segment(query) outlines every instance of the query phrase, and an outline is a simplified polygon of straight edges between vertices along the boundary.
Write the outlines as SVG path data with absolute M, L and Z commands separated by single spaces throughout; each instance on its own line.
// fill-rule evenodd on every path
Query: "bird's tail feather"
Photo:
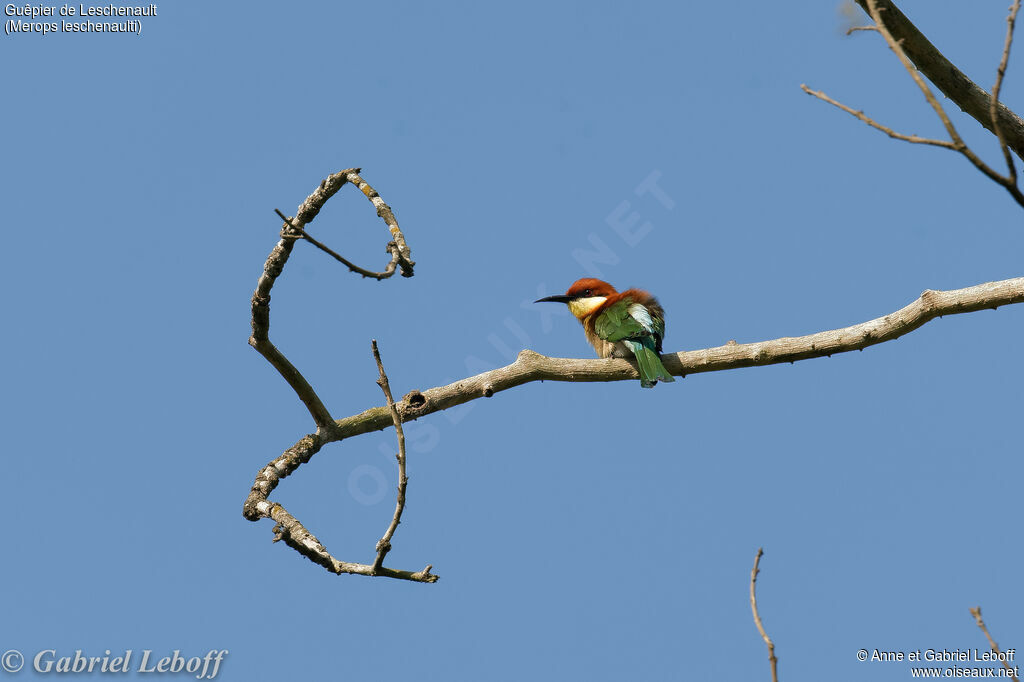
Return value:
M 654 386 L 659 380 L 665 382 L 674 382 L 674 378 L 663 365 L 658 355 L 654 349 L 639 341 L 627 340 L 626 342 L 636 357 L 642 387 L 648 388 Z

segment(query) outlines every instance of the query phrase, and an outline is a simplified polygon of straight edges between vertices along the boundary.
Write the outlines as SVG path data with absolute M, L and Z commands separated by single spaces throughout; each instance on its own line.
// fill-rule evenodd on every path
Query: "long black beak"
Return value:
M 554 302 L 567 303 L 574 299 L 566 295 L 553 295 L 536 300 L 535 303 L 540 302 Z

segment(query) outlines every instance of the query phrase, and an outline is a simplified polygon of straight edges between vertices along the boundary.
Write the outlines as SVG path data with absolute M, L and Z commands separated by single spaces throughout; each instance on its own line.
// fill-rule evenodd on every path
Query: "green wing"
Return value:
M 623 342 L 635 355 L 642 387 L 653 387 L 658 381 L 673 382 L 673 378 L 663 365 L 658 355 L 664 333 L 664 318 L 660 307 L 655 301 L 650 309 L 627 298 L 615 303 L 602 312 L 595 322 L 594 330 L 600 338 L 610 342 Z
M 595 331 L 599 337 L 610 342 L 615 342 L 626 339 L 654 338 L 660 340 L 664 333 L 664 320 L 657 316 L 653 317 L 645 307 L 628 299 L 624 299 L 615 303 L 602 312 L 595 322 Z

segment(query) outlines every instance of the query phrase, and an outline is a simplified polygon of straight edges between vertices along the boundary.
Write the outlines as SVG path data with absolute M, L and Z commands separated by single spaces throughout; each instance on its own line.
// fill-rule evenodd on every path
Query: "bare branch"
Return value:
M 924 75 L 962 110 L 994 133 L 990 112 L 991 95 L 968 78 L 939 51 L 890 0 L 873 0 L 881 15 L 885 26 L 891 37 L 897 41 L 905 54 Z M 1024 158 L 1024 120 L 1000 102 L 998 108 L 998 120 L 1008 145 L 1018 156 Z M 867 0 L 856 0 L 857 4 L 870 16 Z
M 971 614 L 975 617 L 976 623 L 985 635 L 990 645 L 991 651 L 998 655 L 1003 666 L 1010 674 L 1011 679 L 1015 682 L 1020 682 L 1013 667 L 1009 666 L 1008 662 L 1002 657 L 1002 653 L 994 640 L 990 634 L 982 618 L 981 607 L 969 608 Z
M 382 280 L 388 278 L 394 273 L 399 257 L 397 246 L 394 242 L 389 242 L 387 250 L 392 254 L 392 259 L 382 272 L 370 271 L 354 264 L 314 238 L 302 227 L 292 226 L 290 219 L 279 210 L 275 209 L 276 214 L 285 221 L 287 233 L 281 236 L 285 238 L 302 238 L 348 267 L 349 270 L 362 276 Z
M 269 339 L 269 316 L 270 292 L 276 279 L 282 271 L 292 250 L 295 240 L 282 237 L 269 255 L 251 301 L 252 317 L 252 334 L 248 343 L 269 361 L 287 382 L 306 406 L 318 428 L 330 428 L 333 422 L 332 417 L 312 387 L 304 377 L 276 347 Z
M 335 423 L 328 410 L 305 377 L 269 339 L 271 289 L 286 264 L 297 239 L 302 237 L 328 252 L 359 274 L 380 279 L 392 276 L 397 263 L 401 268 L 403 276 L 412 277 L 415 263 L 411 260 L 409 248 L 391 210 L 374 189 L 359 176 L 359 168 L 351 168 L 329 176 L 300 205 L 294 218 L 289 218 L 276 211 L 284 221 L 280 240 L 269 255 L 251 301 L 252 317 L 249 344 L 268 360 L 289 384 L 306 406 L 318 429 L 331 429 Z M 355 266 L 309 236 L 304 227 L 316 217 L 326 202 L 347 182 L 356 185 L 377 209 L 377 213 L 385 222 L 392 236 L 387 249 L 393 256 L 384 273 L 374 273 Z
M 999 97 L 1007 66 L 1014 33 L 1015 20 L 1022 0 L 1014 0 L 1007 18 L 1007 29 L 1001 59 L 997 71 L 997 77 L 992 92 L 990 103 L 990 117 L 992 124 L 992 129 L 997 137 L 1008 169 L 1008 177 L 1016 186 L 1017 177 L 1015 165 L 1006 143 L 999 121 L 998 111 L 999 107 Z
M 954 149 L 964 155 L 975 167 L 992 180 L 1005 187 L 1018 204 L 1024 207 L 1024 196 L 1017 187 L 1015 170 L 1008 176 L 1004 177 L 984 163 L 962 140 L 945 111 L 906 54 L 902 46 L 902 41 L 897 41 L 890 32 L 882 18 L 879 8 L 879 0 L 865 0 L 868 13 L 874 21 L 880 33 L 916 83 L 942 122 L 954 145 Z M 993 99 L 990 113 L 994 117 L 998 102 Z M 1004 140 L 998 126 L 994 129 L 1002 145 Z M 1012 160 L 1010 166 L 1012 171 Z
M 861 110 L 855 110 L 833 99 L 821 91 L 813 90 L 801 83 L 801 89 L 808 94 L 818 98 L 854 116 L 865 123 L 885 133 L 890 137 L 912 143 L 932 145 L 952 149 L 956 149 L 955 145 L 949 141 L 926 138 L 898 133 L 866 116 Z
M 428 565 L 422 571 L 414 572 L 399 570 L 378 566 L 341 561 L 332 556 L 317 538 L 281 505 L 267 500 L 269 494 L 283 478 L 307 461 L 332 439 L 321 431 L 306 436 L 258 474 L 243 511 L 245 518 L 253 521 L 263 518 L 271 518 L 277 523 L 274 527 L 274 542 L 283 541 L 304 556 L 335 574 L 349 574 L 387 577 L 412 581 L 432 583 L 438 581 L 438 576 L 431 573 L 432 566 Z
M 403 423 L 526 383 L 547 380 L 576 382 L 634 380 L 638 377 L 634 363 L 620 359 L 568 359 L 547 357 L 524 349 L 512 364 L 440 387 L 411 391 L 393 406 L 376 407 L 343 419 L 304 438 L 259 472 L 243 508 L 243 515 L 251 521 L 272 517 L 282 526 L 297 549 L 332 571 L 372 575 L 372 567 L 335 561 L 301 524 L 268 498 L 280 482 L 313 456 L 325 444 L 394 426 L 393 408 L 397 411 Z M 675 376 L 791 362 L 858 350 L 898 338 L 941 316 L 971 312 L 1024 302 L 1024 281 L 1022 277 L 949 291 L 926 291 L 908 306 L 882 317 L 849 327 L 798 337 L 789 337 L 748 344 L 729 343 L 716 348 L 666 354 L 662 358 L 667 369 Z M 382 574 L 430 582 L 437 579 L 427 569 L 413 575 Z
M 868 14 L 873 20 L 879 32 L 883 37 L 888 45 L 909 73 L 945 127 L 950 138 L 957 148 L 966 146 L 940 104 L 931 91 L 927 84 L 913 65 L 905 53 L 900 42 L 893 37 L 882 20 L 876 0 L 866 0 Z
M 766 632 L 758 612 L 756 597 L 756 582 L 759 571 L 759 563 L 760 559 L 763 554 L 763 548 L 759 548 L 755 558 L 750 580 L 750 599 L 753 616 L 756 626 L 768 649 L 772 679 L 772 682 L 778 682 L 777 669 L 777 661 L 774 644 Z
M 379 372 L 378 384 L 384 393 L 396 432 L 398 445 L 398 452 L 396 456 L 399 467 L 399 481 L 397 491 L 396 506 L 392 520 L 385 533 L 376 546 L 377 556 L 373 565 L 374 574 L 379 571 L 387 554 L 391 549 L 391 540 L 400 522 L 405 504 L 408 479 L 406 473 L 406 446 L 402 420 L 395 405 L 387 376 L 383 367 L 376 340 L 372 340 L 372 350 Z
M 997 114 L 998 99 L 986 96 L 986 102 L 990 103 L 988 125 L 998 136 L 1009 166 L 1009 175 L 1003 176 L 991 168 L 966 145 L 942 106 L 916 68 L 904 48 L 909 36 L 935 50 L 889 0 L 856 0 L 875 23 L 875 27 L 913 79 L 944 126 L 950 138 L 950 143 L 899 134 L 856 111 L 802 85 L 803 90 L 848 112 L 892 137 L 910 142 L 946 147 L 962 154 L 987 177 L 1005 188 L 1019 205 L 1024 207 L 1024 195 L 1017 186 L 1015 169 L 1006 148 L 1002 125 Z M 898 39 L 890 29 L 890 14 L 897 17 L 894 23 L 906 34 Z M 1013 22 L 1009 20 L 1009 34 L 1012 35 Z M 1003 52 L 1008 59 L 1009 42 Z M 998 88 L 1001 83 L 1001 76 L 994 92 L 998 96 Z M 943 61 L 951 68 L 955 68 L 943 57 Z M 1011 8 L 1011 19 L 1015 19 L 1016 14 Z M 1024 121 L 1021 125 L 1024 134 Z
M 879 318 L 848 327 L 799 337 L 789 337 L 746 344 L 730 343 L 714 348 L 665 354 L 661 357 L 665 366 L 674 376 L 791 362 L 859 350 L 903 336 L 940 316 L 972 312 L 1024 301 L 1024 277 L 949 291 L 926 291 L 908 306 Z M 515 361 L 509 365 L 460 380 L 448 385 L 409 393 L 396 405 L 404 422 L 534 381 L 600 382 L 605 381 L 636 380 L 638 376 L 634 363 L 621 359 L 575 359 L 547 357 L 524 349 Z M 387 408 L 377 407 L 336 421 L 337 434 L 345 438 L 386 428 L 392 424 Z
M 403 509 L 406 483 L 404 435 L 396 412 L 394 421 L 399 439 L 400 452 L 399 459 L 400 471 L 399 502 L 393 522 L 377 547 L 378 556 L 372 565 L 349 563 L 334 558 L 311 532 L 281 505 L 269 501 L 268 496 L 281 480 L 307 461 L 327 443 L 342 439 L 335 433 L 336 423 L 308 381 L 269 340 L 271 289 L 283 270 L 296 241 L 301 238 L 328 253 L 357 273 L 380 280 L 392 276 L 397 266 L 401 267 L 403 276 L 412 277 L 415 263 L 411 260 L 409 248 L 391 210 L 374 189 L 359 176 L 359 169 L 353 168 L 331 175 L 300 205 L 294 219 L 277 212 L 284 222 L 280 239 L 268 258 L 252 299 L 252 334 L 248 342 L 277 369 L 307 407 L 317 427 L 317 432 L 307 436 L 258 473 L 244 507 L 243 514 L 247 519 L 272 518 L 275 522 L 275 542 L 281 540 L 311 560 L 338 574 L 343 573 L 389 577 L 422 582 L 435 582 L 439 577 L 431 573 L 431 565 L 417 572 L 395 570 L 382 566 Z M 373 204 L 393 237 L 387 248 L 392 257 L 384 272 L 376 273 L 358 267 L 316 240 L 305 231 L 305 226 L 315 218 L 324 205 L 346 182 L 356 185 Z M 373 347 L 389 408 L 394 412 L 394 403 L 374 340 Z
M 359 174 L 360 168 L 350 168 L 334 174 L 322 181 L 317 189 L 299 206 L 295 218 L 290 224 L 300 231 L 315 218 L 326 202 L 330 198 L 347 182 L 356 186 L 371 201 L 379 215 L 388 227 L 399 253 L 399 264 L 405 277 L 412 277 L 415 262 L 411 260 L 409 248 L 394 216 L 390 208 L 379 195 Z
M 347 172 L 347 180 L 358 188 L 375 206 L 378 216 L 382 218 L 388 227 L 397 248 L 399 264 L 401 268 L 403 277 L 412 277 L 415 262 L 411 260 L 409 248 L 390 207 L 386 204 L 376 191 L 358 175 L 358 168 L 353 172 Z

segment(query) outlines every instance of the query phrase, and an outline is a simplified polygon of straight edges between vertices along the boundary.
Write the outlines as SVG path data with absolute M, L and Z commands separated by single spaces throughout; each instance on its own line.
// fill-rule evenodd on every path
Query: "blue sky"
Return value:
M 910 663 L 859 663 L 856 650 L 967 649 L 986 645 L 967 610 L 979 604 L 1000 646 L 1023 648 L 1020 535 L 1022 358 L 1017 349 L 1024 313 L 1020 306 L 940 319 L 894 342 L 827 359 L 693 376 L 644 392 L 634 381 L 605 384 L 533 383 L 409 425 L 409 503 L 387 564 L 412 570 L 431 563 L 442 578 L 435 586 L 330 574 L 272 540 L 272 521 L 246 522 L 240 509 L 257 470 L 313 428 L 307 412 L 272 368 L 249 346 L 249 298 L 280 227 L 273 208 L 289 213 L 329 174 L 355 165 L 393 208 L 418 264 L 414 279 L 361 280 L 301 242 L 273 292 L 271 338 L 307 376 L 337 418 L 382 404 L 369 342 L 376 337 L 396 396 L 509 363 L 522 347 L 552 356 L 593 357 L 576 322 L 563 310 L 528 303 L 589 274 L 655 292 L 667 310 L 666 352 L 800 335 L 866 321 L 905 306 L 925 289 L 958 288 L 1022 275 L 1023 217 L 1008 195 L 951 152 L 898 143 L 799 91 L 806 82 L 904 132 L 941 137 L 941 125 L 876 34 L 842 35 L 848 21 L 837 2 L 761 3 L 505 3 L 168 3 L 133 35 L 5 35 L 4 154 L 0 169 L 8 227 L 4 264 L 3 415 L 7 540 L 0 650 L 171 655 L 230 650 L 218 680 L 346 676 L 383 680 L 769 679 L 767 655 L 749 614 L 748 579 L 755 551 L 763 545 L 759 601 L 785 680 L 909 678 Z M 273 494 L 341 559 L 368 563 L 393 511 L 394 435 L 389 430 L 327 447 Z M 1004 2 L 959 8 L 907 0 L 900 7 L 954 62 L 989 88 L 1002 44 Z M 308 228 L 361 266 L 383 268 L 387 233 L 364 198 L 347 186 Z M 949 105 L 962 135 L 994 166 L 1000 159 L 991 137 Z M 1003 95 L 1019 112 L 1022 65 L 1013 59 Z M 637 237 L 626 241 L 612 224 L 633 219 Z M 607 250 L 603 262 L 583 267 L 596 244 Z M 663 195 L 635 191 L 653 178 Z

